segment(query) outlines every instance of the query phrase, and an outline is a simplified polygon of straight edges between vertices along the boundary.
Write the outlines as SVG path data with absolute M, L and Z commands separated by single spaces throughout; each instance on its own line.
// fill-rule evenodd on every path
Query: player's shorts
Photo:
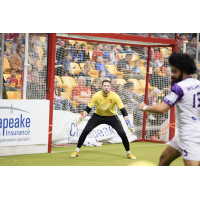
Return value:
M 200 161 L 200 145 L 199 143 L 195 143 L 190 141 L 183 143 L 178 142 L 178 136 L 175 136 L 168 144 L 168 145 L 177 150 L 181 153 L 181 155 L 184 160 L 199 161 Z

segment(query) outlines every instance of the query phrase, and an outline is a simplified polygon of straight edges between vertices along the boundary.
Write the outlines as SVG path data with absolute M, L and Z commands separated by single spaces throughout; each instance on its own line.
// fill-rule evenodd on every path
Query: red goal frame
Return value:
M 175 39 L 171 39 L 159 38 L 152 37 L 150 32 L 148 37 L 144 36 L 139 36 L 120 33 L 56 33 L 50 33 L 49 36 L 48 60 L 48 79 L 47 84 L 48 82 L 47 98 L 50 102 L 49 132 L 48 147 L 48 153 L 51 153 L 52 132 L 53 114 L 53 93 L 54 83 L 55 58 L 56 46 L 56 38 L 66 39 L 71 40 L 77 40 L 84 41 L 99 42 L 112 44 L 125 45 L 143 47 L 148 47 L 147 73 L 146 79 L 145 98 L 144 104 L 145 102 L 147 105 L 148 93 L 149 70 L 150 64 L 150 55 L 151 47 L 172 47 L 172 52 L 177 51 L 178 49 L 177 34 L 175 34 Z M 145 141 L 161 143 L 166 143 L 162 141 L 157 141 L 149 140 L 145 139 L 146 116 L 146 112 L 144 112 L 143 125 L 142 139 L 136 141 Z M 170 124 L 175 123 L 175 108 L 173 107 L 170 111 Z M 175 134 L 175 129 L 169 126 L 169 141 L 173 138 Z

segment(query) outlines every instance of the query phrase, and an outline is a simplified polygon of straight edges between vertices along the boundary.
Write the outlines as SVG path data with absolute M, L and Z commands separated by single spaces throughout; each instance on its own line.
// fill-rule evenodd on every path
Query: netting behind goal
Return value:
M 75 121 L 80 115 L 90 101 L 93 95 L 101 89 L 101 82 L 105 79 L 111 80 L 111 91 L 116 92 L 120 97 L 127 111 L 136 131 L 137 140 L 148 140 L 165 142 L 169 140 L 169 135 L 170 113 L 160 114 L 147 114 L 146 119 L 143 112 L 137 110 L 137 104 L 141 102 L 145 101 L 145 96 L 147 72 L 147 62 L 149 58 L 149 73 L 148 92 L 147 105 L 155 105 L 161 103 L 165 97 L 169 92 L 171 88 L 171 70 L 168 62 L 168 58 L 172 51 L 172 46 L 160 47 L 159 42 L 151 47 L 150 59 L 148 56 L 148 45 L 135 45 L 132 43 L 123 44 L 119 42 L 107 39 L 106 40 L 93 38 L 94 42 L 90 38 L 86 39 L 86 35 L 81 41 L 81 38 L 70 38 L 69 35 L 61 34 L 57 37 L 56 44 L 55 76 L 54 85 L 54 100 L 52 146 L 72 145 L 77 143 L 79 137 L 88 120 L 94 112 L 95 106 L 92 110 L 89 115 L 78 128 L 75 125 Z M 117 143 L 121 142 L 115 131 L 107 125 L 100 125 L 89 134 L 84 145 L 97 145 L 101 142 L 106 143 Z M 124 122 L 121 112 L 116 108 L 117 113 L 121 120 L 130 142 L 136 140 L 136 138 L 129 133 Z M 170 39 L 174 39 L 174 34 L 168 34 Z
M 3 88 L 2 95 L 3 99 L 23 99 L 24 91 L 24 84 L 25 84 L 24 80 L 25 58 L 25 44 L 26 40 L 25 38 L 26 34 L 22 33 L 5 33 L 4 36 L 4 58 L 3 73 L 3 77 L 5 84 L 3 84 Z M 29 33 L 28 42 L 27 72 L 26 91 L 26 100 L 32 99 L 36 100 L 37 99 L 46 99 L 47 74 L 47 62 L 48 40 L 48 34 L 44 33 L 39 33 L 35 34 Z

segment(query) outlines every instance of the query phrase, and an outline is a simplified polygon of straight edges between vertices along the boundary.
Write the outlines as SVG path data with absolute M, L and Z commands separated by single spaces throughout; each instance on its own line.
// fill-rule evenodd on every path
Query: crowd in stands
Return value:
M 139 123 L 143 123 L 143 113 L 136 108 L 138 103 L 145 100 L 145 84 L 147 65 L 147 47 L 137 47 L 122 45 L 107 44 L 101 43 L 70 40 L 65 40 L 57 39 L 56 53 L 55 70 L 56 79 L 59 80 L 62 93 L 66 93 L 66 99 L 69 101 L 62 103 L 61 101 L 58 107 L 58 102 L 54 97 L 54 109 L 58 110 L 73 110 L 72 112 L 76 113 L 77 112 L 81 114 L 95 93 L 101 90 L 101 84 L 104 79 L 109 79 L 111 84 L 111 91 L 116 92 L 121 98 L 129 114 L 134 113 Z M 170 48 L 163 53 L 162 49 L 154 46 L 151 50 L 149 85 L 149 92 L 147 104 L 154 105 L 161 102 L 171 89 L 171 69 L 167 59 L 171 53 Z M 148 115 L 147 120 L 147 124 L 151 124 L 156 121 L 160 126 L 160 118 L 153 115 Z M 65 80 L 70 79 L 71 83 L 65 85 Z M 55 91 L 55 95 L 59 96 L 60 100 L 62 99 L 59 93 Z M 92 114 L 95 108 L 93 108 L 90 114 Z M 69 106 L 73 104 L 73 109 Z M 67 104 L 69 108 L 65 108 Z M 119 110 L 117 114 L 121 114 Z M 167 119 L 168 115 L 165 116 Z
M 119 45 L 103 43 L 81 41 L 61 39 L 57 39 L 56 44 L 55 76 L 54 99 L 54 109 L 81 113 L 90 101 L 93 94 L 101 90 L 101 82 L 106 79 L 109 79 L 111 83 L 111 91 L 116 92 L 121 98 L 129 113 L 134 113 L 140 123 L 143 119 L 143 113 L 136 109 L 138 103 L 144 100 L 147 66 L 148 48 L 125 45 Z M 45 99 L 46 95 L 47 47 L 48 34 L 29 34 L 28 64 L 27 71 L 27 99 Z M 11 34 L 5 34 L 4 53 L 4 61 L 9 63 L 8 67 L 4 67 L 4 83 L 3 97 L 8 98 L 5 92 L 10 91 L 21 92 L 23 97 L 24 64 L 25 40 L 25 34 Z M 147 103 L 153 105 L 161 102 L 171 89 L 171 69 L 168 62 L 168 58 L 171 53 L 171 48 L 152 47 L 151 51 L 149 75 L 149 91 Z M 181 53 L 183 49 L 183 41 L 187 39 L 187 53 L 191 55 L 195 60 L 196 56 L 196 34 L 178 34 L 178 49 Z M 175 39 L 175 34 L 166 33 L 164 34 L 152 34 L 152 37 Z M 161 116 L 157 115 L 149 115 L 146 122 L 152 124 L 154 120 L 159 124 Z M 132 34 L 140 36 L 148 36 L 148 34 Z M 90 114 L 94 113 L 94 107 Z
M 23 97 L 24 68 L 25 54 L 25 34 L 21 33 L 4 33 L 4 52 L 3 83 L 3 98 L 8 99 L 7 91 L 12 91 L 20 93 L 20 95 L 15 95 L 18 96 Z M 28 56 L 27 77 L 27 84 L 26 99 L 46 99 L 46 78 L 47 66 L 46 68 L 47 62 L 47 50 L 48 34 L 29 34 L 28 52 Z M 0 43 L 1 41 L 1 33 L 0 35 Z

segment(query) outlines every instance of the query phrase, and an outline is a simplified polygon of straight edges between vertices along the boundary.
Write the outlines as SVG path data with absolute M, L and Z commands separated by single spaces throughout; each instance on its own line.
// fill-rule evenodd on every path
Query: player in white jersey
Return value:
M 176 104 L 176 125 L 178 129 L 178 134 L 169 142 L 167 147 L 161 155 L 159 165 L 164 166 L 170 165 L 172 161 L 173 161 L 179 157 L 182 156 L 185 166 L 200 166 L 200 81 L 193 79 L 191 75 L 195 73 L 197 69 L 193 59 L 187 54 L 181 53 L 173 53 L 169 58 L 169 62 L 171 66 L 172 84 L 171 92 L 166 96 L 162 103 L 154 106 L 148 106 L 143 103 L 138 104 L 138 109 L 141 110 L 154 113 L 166 113 L 172 107 Z

